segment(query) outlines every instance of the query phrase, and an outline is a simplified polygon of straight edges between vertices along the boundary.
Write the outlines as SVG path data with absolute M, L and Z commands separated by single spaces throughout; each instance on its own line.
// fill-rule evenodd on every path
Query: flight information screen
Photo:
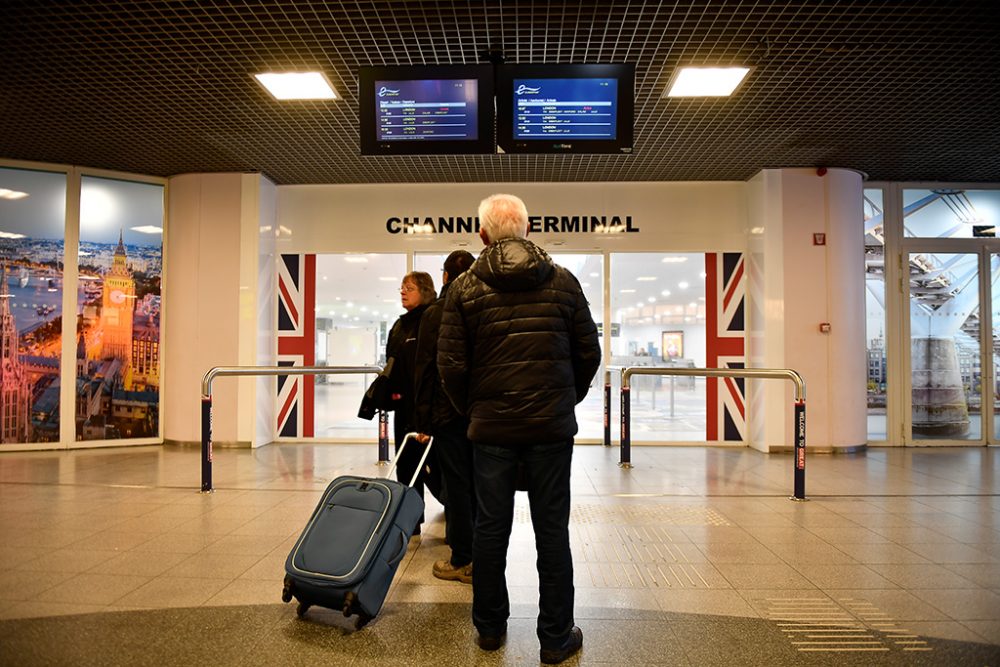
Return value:
M 377 141 L 439 140 L 444 141 L 478 140 L 478 98 L 477 81 L 473 79 L 434 79 L 430 80 L 375 81 L 375 92 L 377 119 Z
M 519 140 L 546 139 L 560 138 L 571 139 L 615 140 L 617 123 L 617 80 L 613 78 L 588 78 L 550 79 L 514 79 L 514 137 Z

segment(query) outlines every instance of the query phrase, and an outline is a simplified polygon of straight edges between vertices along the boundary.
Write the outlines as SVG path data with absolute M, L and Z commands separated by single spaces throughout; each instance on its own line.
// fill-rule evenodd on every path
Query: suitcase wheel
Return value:
M 373 618 L 360 612 L 355 622 L 355 629 L 360 630 L 368 624 Z
M 283 583 L 283 588 L 281 596 L 282 601 L 286 603 L 290 602 L 293 596 L 293 583 L 291 579 L 287 576 L 286 576 Z
M 300 602 L 296 609 L 296 613 L 299 618 L 303 617 L 311 606 L 311 605 L 304 602 Z

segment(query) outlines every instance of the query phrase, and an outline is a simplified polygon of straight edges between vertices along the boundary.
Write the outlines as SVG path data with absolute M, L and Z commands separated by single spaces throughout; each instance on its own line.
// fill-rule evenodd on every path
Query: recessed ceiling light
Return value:
M 685 256 L 669 256 L 662 258 L 661 263 L 680 263 L 685 262 L 689 259 Z
M 657 277 L 653 276 L 640 276 L 635 280 L 644 282 L 653 281 L 657 280 Z
M 6 199 L 13 200 L 21 199 L 29 196 L 29 194 L 25 192 L 12 190 L 4 188 L 0 188 L 0 198 Z
M 747 67 L 682 67 L 675 72 L 668 87 L 665 97 L 683 97 L 730 96 L 751 70 Z
M 0 238 L 13 239 L 18 239 L 25 238 L 25 235 L 17 233 L 8 232 L 0 231 Z
M 338 95 L 324 75 L 319 72 L 298 72 L 276 73 L 271 72 L 253 75 L 265 87 L 272 96 L 279 100 L 312 100 L 337 99 Z
M 624 294 L 631 293 L 635 293 L 636 290 L 634 289 L 622 289 L 621 288 L 620 293 Z
M 143 226 L 131 227 L 130 230 L 142 233 L 149 234 L 162 234 L 163 231 L 161 227 L 157 226 L 149 225 L 145 225 Z

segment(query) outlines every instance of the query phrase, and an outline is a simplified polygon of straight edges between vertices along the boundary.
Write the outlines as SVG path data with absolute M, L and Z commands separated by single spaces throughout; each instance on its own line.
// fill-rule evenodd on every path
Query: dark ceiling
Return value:
M 872 180 L 1000 182 L 1000 1 L 811 1 L 585 2 L 449 1 L 445 2 L 91 1 L 4 0 L 0 15 L 0 158 L 70 164 L 163 176 L 189 172 L 260 171 L 278 184 L 398 182 L 743 180 L 765 167 L 842 166 L 865 171 Z M 630 62 L 636 65 L 635 153 L 627 156 L 505 155 L 366 157 L 359 156 L 357 74 L 360 65 L 475 63 L 491 47 L 502 47 L 509 63 L 561 63 Z M 751 64 L 756 68 L 735 96 L 722 99 L 663 99 L 664 88 L 678 65 Z M 251 77 L 257 71 L 316 69 L 324 71 L 344 99 L 331 102 L 275 102 Z

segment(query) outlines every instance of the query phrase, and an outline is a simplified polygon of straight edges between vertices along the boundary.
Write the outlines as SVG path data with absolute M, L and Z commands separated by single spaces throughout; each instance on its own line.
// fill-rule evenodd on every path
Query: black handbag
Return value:
M 395 358 L 390 357 L 382 371 L 376 376 L 365 392 L 358 413 L 358 417 L 367 420 L 372 420 L 378 410 L 388 410 L 391 406 L 391 398 L 390 377 Z

